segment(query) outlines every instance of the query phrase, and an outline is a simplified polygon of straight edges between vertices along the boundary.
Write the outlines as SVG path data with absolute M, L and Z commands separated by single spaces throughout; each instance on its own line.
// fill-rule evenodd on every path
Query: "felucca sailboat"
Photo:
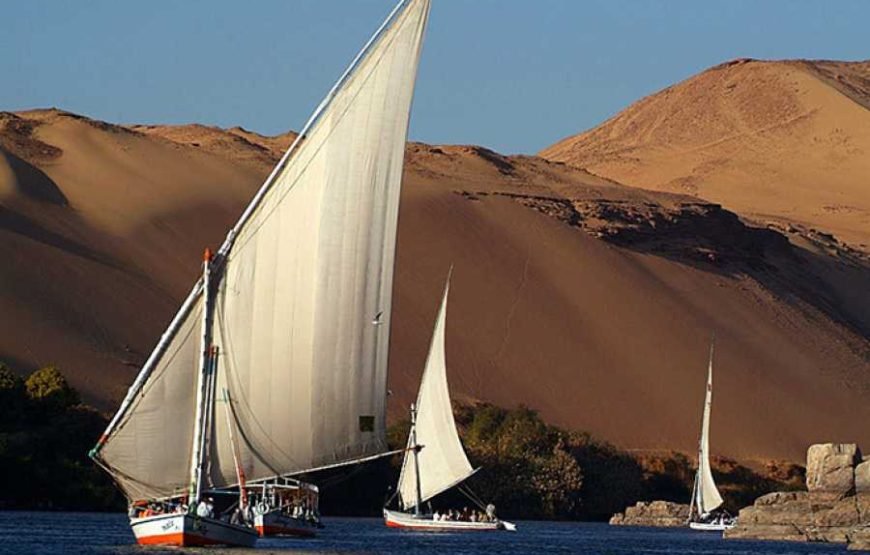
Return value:
M 492 505 L 485 506 L 471 491 L 460 484 L 475 473 L 460 442 L 453 415 L 446 373 L 445 329 L 450 277 L 448 276 L 416 402 L 411 408 L 411 428 L 396 492 L 401 511 L 384 508 L 385 523 L 389 527 L 439 531 L 459 531 L 516 530 L 512 523 L 499 520 Z M 482 510 L 464 518 L 438 517 L 437 513 L 424 512 L 423 504 L 439 494 L 456 486 Z
M 138 543 L 177 545 L 252 545 L 258 535 L 252 526 L 255 511 L 263 527 L 287 509 L 270 503 L 289 476 L 362 461 L 386 453 L 385 428 L 386 377 L 399 195 L 410 108 L 420 53 L 429 11 L 429 0 L 402 0 L 337 82 L 279 162 L 214 255 L 206 251 L 203 272 L 145 364 L 90 456 L 113 477 L 130 502 L 130 522 Z
M 712 402 L 712 389 L 714 342 L 711 341 L 708 369 L 708 374 L 698 454 L 698 465 L 695 477 L 689 515 L 689 525 L 692 529 L 710 531 L 721 531 L 734 526 L 734 519 L 722 508 L 723 500 L 713 478 L 709 453 L 709 432 Z

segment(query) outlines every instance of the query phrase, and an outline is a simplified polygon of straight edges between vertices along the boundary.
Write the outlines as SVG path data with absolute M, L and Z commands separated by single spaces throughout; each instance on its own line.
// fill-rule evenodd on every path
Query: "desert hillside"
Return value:
M 752 227 L 724 208 L 692 196 L 634 189 L 565 164 L 534 157 L 505 157 L 480 147 L 410 144 L 401 204 L 390 374 L 390 417 L 400 419 L 416 391 L 443 282 L 450 263 L 455 265 L 447 329 L 449 377 L 454 396 L 465 401 L 486 400 L 505 406 L 526 403 L 555 424 L 592 433 L 631 449 L 695 449 L 711 331 L 717 334 L 716 397 L 712 428 L 714 453 L 742 459 L 783 457 L 802 461 L 807 445 L 818 440 L 870 442 L 866 423 L 870 415 L 870 299 L 865 295 L 869 272 L 864 258 L 824 236 L 796 227 L 780 230 Z M 216 247 L 293 135 L 268 138 L 237 128 L 225 130 L 200 126 L 117 126 L 56 110 L 0 114 L 0 359 L 23 372 L 44 364 L 58 363 L 91 401 L 113 409 L 197 275 L 203 246 Z
M 633 186 L 688 194 L 718 203 L 760 221 L 799 225 L 828 233 L 853 246 L 870 252 L 870 62 L 735 60 L 710 69 L 641 100 L 594 129 L 563 140 L 541 152 L 543 157 L 568 163 Z

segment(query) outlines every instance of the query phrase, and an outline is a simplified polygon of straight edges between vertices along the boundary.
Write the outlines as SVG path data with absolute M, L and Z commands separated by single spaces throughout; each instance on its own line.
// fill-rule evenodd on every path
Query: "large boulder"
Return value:
M 854 476 L 855 488 L 856 492 L 860 494 L 863 493 L 870 494 L 870 457 L 865 457 L 866 460 L 860 463 L 855 467 Z
M 741 539 L 764 540 L 787 541 L 804 542 L 809 541 L 808 536 L 797 527 L 793 525 L 753 525 L 745 526 L 739 523 L 736 527 L 729 529 L 724 532 L 724 537 L 728 539 Z
M 759 539 L 848 543 L 850 549 L 870 550 L 870 459 L 862 461 L 860 451 L 855 444 L 829 444 L 812 445 L 808 450 L 806 479 L 808 492 L 776 492 L 759 497 L 752 506 L 740 510 L 736 527 L 725 531 L 725 538 Z
M 807 492 L 774 492 L 758 498 L 752 506 L 741 509 L 738 516 L 738 523 L 742 526 L 772 526 L 785 525 L 790 526 L 799 525 L 810 526 L 814 521 Z
M 814 513 L 814 524 L 819 527 L 853 527 L 861 523 L 861 521 L 855 497 L 848 497 L 837 501 L 831 509 Z
M 824 503 L 831 503 L 855 492 L 855 464 L 860 461 L 860 452 L 856 444 L 840 444 L 828 443 L 812 445 L 808 450 L 807 457 L 806 485 L 815 502 Z
M 848 536 L 848 549 L 858 551 L 870 551 L 870 525 L 860 528 L 858 528 L 850 532 Z
M 689 514 L 689 505 L 657 500 L 650 502 L 638 502 L 635 506 L 627 507 L 624 513 L 617 513 L 610 520 L 610 525 L 666 527 L 675 527 L 686 526 Z

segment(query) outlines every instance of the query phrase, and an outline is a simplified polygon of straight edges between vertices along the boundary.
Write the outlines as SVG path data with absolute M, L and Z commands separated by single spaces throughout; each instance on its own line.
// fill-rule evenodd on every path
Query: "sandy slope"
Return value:
M 792 233 L 793 246 L 778 233 L 748 228 L 730 213 L 694 198 L 627 188 L 569 166 L 533 157 L 504 157 L 479 147 L 410 145 L 402 199 L 390 376 L 392 418 L 400 417 L 416 390 L 443 281 L 449 264 L 456 264 L 447 326 L 451 387 L 458 398 L 531 405 L 557 424 L 593 432 L 629 448 L 693 450 L 699 421 L 709 335 L 714 328 L 718 335 L 714 451 L 740 458 L 803 457 L 806 444 L 824 439 L 870 441 L 865 423 L 870 416 L 867 331 L 870 327 L 870 306 L 854 285 L 868 279 L 864 262 L 810 234 Z M 267 138 L 204 127 L 118 127 L 54 110 L 0 117 L 0 357 L 22 370 L 50 362 L 60 363 L 92 400 L 111 406 L 123 392 L 197 274 L 202 246 L 218 244 L 290 136 Z
M 870 252 L 870 62 L 814 62 L 798 61 L 768 62 L 740 60 L 722 64 L 641 100 L 594 129 L 563 140 L 541 152 L 544 157 L 571 163 L 630 185 L 691 194 L 726 205 L 729 209 L 763 220 L 783 220 L 815 227 Z

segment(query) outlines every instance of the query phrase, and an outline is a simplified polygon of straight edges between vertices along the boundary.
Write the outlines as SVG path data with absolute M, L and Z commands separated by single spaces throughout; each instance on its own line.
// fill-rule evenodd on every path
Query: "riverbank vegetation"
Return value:
M 124 510 L 123 498 L 107 475 L 99 470 L 87 457 L 87 452 L 105 428 L 107 421 L 98 411 L 81 403 L 79 395 L 66 381 L 57 368 L 49 366 L 35 371 L 25 379 L 14 373 L 4 364 L 0 362 L 0 509 L 79 510 Z
M 603 520 L 640 500 L 688 501 L 694 475 L 694 461 L 681 452 L 629 453 L 586 433 L 566 431 L 546 423 L 535 410 L 524 407 L 508 409 L 482 403 L 453 407 L 457 426 L 472 465 L 482 469 L 468 480 L 468 485 L 483 501 L 495 503 L 500 514 L 510 518 Z M 109 477 L 87 458 L 87 453 L 106 426 L 106 417 L 83 403 L 55 366 L 43 368 L 23 379 L 0 362 L 0 509 L 97 510 L 124 510 L 124 499 Z M 377 516 L 393 492 L 402 462 L 401 453 L 378 461 L 306 477 L 321 486 L 321 512 L 326 515 Z M 754 470 L 728 459 L 714 459 L 714 475 L 732 513 L 769 491 L 799 488 L 803 481 L 803 468 L 789 463 L 772 463 Z M 471 502 L 454 489 L 435 498 L 432 505 L 437 509 L 471 507 Z M 410 424 L 405 420 L 388 428 L 389 448 L 399 450 L 405 448 Z
M 454 414 L 460 435 L 472 465 L 483 469 L 468 479 L 468 485 L 481 499 L 496 504 L 500 515 L 516 519 L 604 520 L 640 500 L 662 499 L 685 503 L 689 500 L 694 477 L 694 460 L 679 452 L 631 453 L 583 432 L 570 432 L 545 423 L 537 412 L 526 407 L 507 409 L 483 403 L 454 406 Z M 313 478 L 322 483 L 322 508 L 324 514 L 377 515 L 397 481 L 403 456 L 396 456 L 351 471 Z M 713 460 L 714 474 L 730 511 L 735 512 L 767 492 L 799 487 L 803 480 L 803 468 L 787 462 L 775 462 L 754 470 L 725 457 Z M 454 490 L 440 495 L 431 502 L 436 509 L 469 507 L 472 502 Z M 409 423 L 405 420 L 389 428 L 388 439 L 391 449 L 403 449 L 407 442 Z

